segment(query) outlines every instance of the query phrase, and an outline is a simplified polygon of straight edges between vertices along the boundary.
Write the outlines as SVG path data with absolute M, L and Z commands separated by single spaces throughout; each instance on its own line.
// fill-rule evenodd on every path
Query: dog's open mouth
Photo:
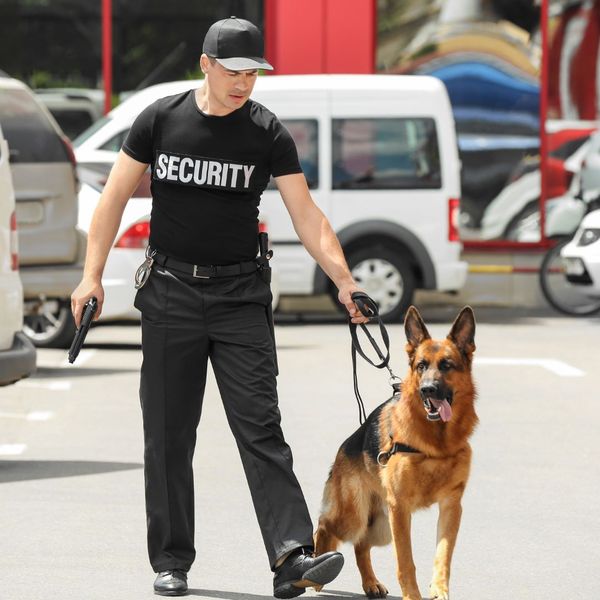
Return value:
M 452 399 L 450 398 L 440 400 L 432 398 L 425 398 L 423 402 L 427 415 L 427 419 L 431 421 L 439 421 L 440 419 L 444 422 L 448 422 L 452 416 Z

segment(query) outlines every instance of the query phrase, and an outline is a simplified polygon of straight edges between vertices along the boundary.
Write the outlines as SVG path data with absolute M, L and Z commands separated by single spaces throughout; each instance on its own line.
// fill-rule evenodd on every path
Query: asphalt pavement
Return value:
M 592 594 L 600 560 L 600 508 L 600 454 L 598 404 L 600 318 L 574 319 L 557 317 L 546 312 L 498 308 L 476 310 L 477 321 L 475 375 L 480 396 L 476 405 L 481 422 L 472 440 L 474 459 L 452 571 L 452 599 L 573 598 Z M 152 597 L 153 572 L 146 561 L 142 433 L 138 391 L 138 372 L 141 361 L 139 326 L 95 326 L 75 366 L 69 365 L 63 350 L 39 350 L 37 375 L 0 391 L 0 600 L 140 600 Z M 260 600 L 272 597 L 272 580 L 238 454 L 211 374 L 206 392 L 195 457 L 197 559 L 189 575 L 190 597 L 230 600 Z M 325 317 L 306 324 L 290 316 L 279 320 L 276 330 L 280 366 L 279 389 L 284 431 L 294 453 L 295 467 L 315 523 L 318 517 L 323 485 L 338 446 L 358 426 L 358 412 L 352 389 L 348 327 Z M 433 560 L 437 510 L 433 507 L 413 517 L 413 544 L 418 580 L 426 599 Z M 350 598 L 363 596 L 351 545 L 342 546 L 347 561 L 340 576 L 319 595 L 310 589 L 304 597 Z M 386 374 L 361 363 L 359 370 L 361 392 L 370 411 L 391 394 Z M 394 599 L 401 597 L 391 546 L 373 550 L 375 571 Z M 422 311 L 433 337 L 445 337 L 457 310 L 445 306 Z M 402 325 L 389 326 L 392 343 L 392 368 L 403 377 L 407 368 Z

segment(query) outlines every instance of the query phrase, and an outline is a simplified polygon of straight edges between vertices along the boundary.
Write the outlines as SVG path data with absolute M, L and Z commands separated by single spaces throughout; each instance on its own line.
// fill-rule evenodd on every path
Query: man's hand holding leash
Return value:
M 350 320 L 353 324 L 363 324 L 369 322 L 369 317 L 363 315 L 356 304 L 351 297 L 354 292 L 362 292 L 362 290 L 353 282 L 340 286 L 338 294 L 338 298 L 341 304 L 345 306 L 349 314 Z

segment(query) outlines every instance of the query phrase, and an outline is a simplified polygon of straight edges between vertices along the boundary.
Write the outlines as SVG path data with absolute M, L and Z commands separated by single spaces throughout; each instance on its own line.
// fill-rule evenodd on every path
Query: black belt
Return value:
M 242 262 L 230 265 L 197 265 L 180 261 L 156 252 L 153 256 L 154 261 L 165 268 L 172 268 L 198 278 L 206 279 L 218 277 L 228 277 L 251 273 L 258 270 L 258 265 L 256 260 Z

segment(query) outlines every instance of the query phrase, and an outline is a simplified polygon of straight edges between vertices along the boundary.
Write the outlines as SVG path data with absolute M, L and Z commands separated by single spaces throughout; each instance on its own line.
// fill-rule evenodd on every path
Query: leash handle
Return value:
M 377 303 L 365 293 L 356 291 L 350 297 L 363 315 L 378 322 L 381 336 L 386 350 L 385 356 L 368 330 L 365 324 L 360 324 L 361 328 L 364 332 L 367 338 L 375 350 L 381 362 L 377 364 L 366 355 L 363 350 L 358 339 L 357 330 L 357 324 L 352 323 L 349 319 L 349 327 L 352 341 L 351 350 L 353 374 L 353 381 L 355 396 L 357 400 L 359 411 L 359 421 L 362 426 L 367 417 L 363 399 L 360 394 L 358 383 L 357 366 L 356 357 L 357 353 L 370 364 L 378 369 L 387 368 L 393 378 L 395 377 L 389 367 L 390 353 L 389 337 L 384 324 L 379 315 L 379 309 Z
M 350 321 L 349 325 L 352 342 L 353 351 L 356 351 L 365 360 L 373 366 L 380 369 L 388 366 L 390 358 L 390 349 L 389 336 L 384 324 L 379 315 L 379 309 L 377 303 L 364 292 L 354 292 L 350 297 L 363 315 L 378 322 L 381 336 L 386 350 L 385 356 L 364 324 L 359 324 L 369 341 L 375 350 L 381 362 L 377 364 L 368 357 L 363 351 L 357 336 L 357 325 Z

